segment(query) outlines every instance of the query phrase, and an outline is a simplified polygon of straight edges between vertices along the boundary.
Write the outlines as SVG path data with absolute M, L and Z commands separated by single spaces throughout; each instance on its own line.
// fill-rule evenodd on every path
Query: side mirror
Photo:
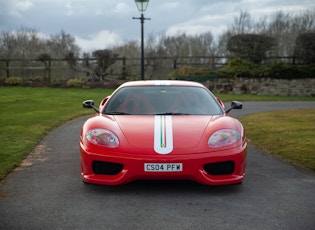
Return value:
M 237 101 L 233 101 L 231 102 L 231 106 L 227 111 L 226 109 L 226 113 L 228 113 L 233 109 L 242 109 L 242 105 L 243 106 L 241 102 Z
M 83 108 L 93 108 L 98 114 L 99 112 L 99 111 L 94 105 L 94 101 L 92 100 L 85 100 L 87 101 L 83 101 Z
M 87 101 L 83 101 L 83 108 L 93 108 L 94 104 L 94 100 L 85 100 Z

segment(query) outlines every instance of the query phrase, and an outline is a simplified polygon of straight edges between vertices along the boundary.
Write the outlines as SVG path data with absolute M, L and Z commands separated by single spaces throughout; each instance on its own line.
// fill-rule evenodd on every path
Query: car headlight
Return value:
M 221 147 L 233 144 L 240 140 L 241 136 L 241 135 L 238 131 L 231 129 L 222 129 L 213 133 L 208 140 L 208 146 L 214 148 Z
M 94 130 L 90 130 L 86 133 L 86 137 L 89 142 L 96 145 L 108 147 L 113 148 L 115 148 L 119 146 L 119 140 L 117 136 L 115 134 L 108 130 L 104 129 L 92 129 Z

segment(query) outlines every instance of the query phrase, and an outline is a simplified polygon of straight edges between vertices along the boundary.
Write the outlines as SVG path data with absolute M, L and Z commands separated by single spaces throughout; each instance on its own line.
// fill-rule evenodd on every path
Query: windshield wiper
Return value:
M 104 114 L 113 115 L 130 115 L 130 113 L 115 111 L 107 111 L 109 112 L 105 112 Z

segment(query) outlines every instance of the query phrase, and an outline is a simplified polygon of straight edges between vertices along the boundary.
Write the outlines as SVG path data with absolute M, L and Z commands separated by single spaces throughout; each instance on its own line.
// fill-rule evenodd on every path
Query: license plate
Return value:
M 145 163 L 144 166 L 144 171 L 149 172 L 181 172 L 183 170 L 183 166 L 182 163 Z

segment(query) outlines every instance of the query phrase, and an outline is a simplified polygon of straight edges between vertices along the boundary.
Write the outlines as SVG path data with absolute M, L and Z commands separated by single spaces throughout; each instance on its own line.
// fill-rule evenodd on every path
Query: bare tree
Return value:
M 278 44 L 275 48 L 275 56 L 294 56 L 295 42 L 300 33 L 313 32 L 315 31 L 315 10 L 312 11 L 308 11 L 292 14 L 294 13 L 285 13 L 281 11 L 275 14 L 272 18 L 268 27 L 267 34 L 272 37 L 276 38 Z
M 179 34 L 175 36 L 167 36 L 163 35 L 159 40 L 157 49 L 158 53 L 167 56 L 199 56 L 210 55 L 213 51 L 213 37 L 211 32 L 207 32 L 202 34 L 194 35 L 188 35 L 185 33 Z
M 240 34 L 251 33 L 253 29 L 253 22 L 249 13 L 245 11 L 241 11 L 239 16 L 238 17 L 234 17 L 234 23 L 231 25 L 230 30 L 231 30 L 233 34 Z
M 38 61 L 42 62 L 45 66 L 44 80 L 48 82 L 50 82 L 50 71 L 51 59 L 52 59 L 50 55 L 46 53 L 41 53 L 43 54 L 39 54 L 37 58 Z
M 190 55 L 193 56 L 205 56 L 210 55 L 213 53 L 213 49 L 212 45 L 213 41 L 213 37 L 211 32 L 206 32 L 208 33 L 203 33 L 198 35 L 192 36 L 188 36 L 188 37 L 187 41 L 190 47 Z
M 106 49 L 102 50 L 97 50 L 93 52 L 91 56 L 89 53 L 84 53 L 83 56 L 83 62 L 80 67 L 76 66 L 77 63 L 74 63 L 73 57 L 72 55 L 68 55 L 68 63 L 77 69 L 79 69 L 87 73 L 88 78 L 87 80 L 101 81 L 106 79 L 106 76 L 110 74 L 109 72 L 108 74 L 108 68 L 115 63 L 118 56 L 118 54 L 114 53 L 110 50 Z
M 7 60 L 6 67 L 31 67 L 34 63 L 28 59 L 35 59 L 40 51 L 41 53 L 44 46 L 43 40 L 39 38 L 37 30 L 30 28 L 22 27 L 16 31 L 6 32 L 2 32 L 0 36 L 0 57 Z M 35 76 L 34 72 L 27 69 L 16 69 L 14 70 L 7 70 L 7 76 L 11 75 L 20 76 L 26 78 Z M 17 62 L 12 59 L 22 59 L 22 61 Z
M 21 27 L 19 30 L 10 32 L 2 32 L 0 39 L 0 54 L 1 58 L 5 58 L 9 59 L 13 58 L 18 59 L 16 58 L 25 59 L 36 58 L 39 53 L 43 50 L 43 40 L 39 38 L 37 30 L 31 28 Z
M 274 46 L 272 52 L 274 56 L 293 56 L 294 52 L 294 47 L 297 36 L 302 33 L 311 32 L 315 32 L 315 9 L 311 10 L 293 13 L 285 13 L 282 11 L 277 12 L 269 18 L 265 17 L 260 18 L 258 22 L 253 21 L 249 13 L 245 12 L 240 12 L 239 16 L 234 18 L 233 24 L 229 26 L 225 32 L 219 37 L 218 47 L 218 52 L 222 55 L 229 55 L 229 51 L 225 49 L 230 38 L 233 36 L 240 34 L 252 33 L 256 34 L 265 35 L 276 39 L 276 46 Z
M 51 35 L 49 40 L 47 40 L 47 45 L 52 56 L 52 57 L 57 58 L 64 58 L 69 52 L 73 52 L 74 54 L 78 56 L 80 49 L 75 43 L 75 38 L 71 35 L 62 30 L 59 34 Z
M 17 43 L 17 42 L 14 35 L 12 33 L 3 31 L 0 38 L 0 57 L 4 59 L 9 59 L 15 56 L 14 54 Z
M 137 41 L 130 41 L 126 43 L 125 43 L 122 45 L 116 46 L 112 48 L 112 52 L 119 54 L 119 56 L 123 57 L 124 56 L 132 58 L 135 58 L 140 57 L 140 47 Z
M 280 11 L 275 14 L 271 20 L 270 25 L 269 23 L 267 34 L 275 38 L 277 42 L 277 47 L 275 47 L 275 55 L 278 56 L 287 56 L 291 54 L 292 55 L 290 51 L 293 46 L 295 39 L 291 37 L 295 36 L 290 32 L 290 22 L 291 16 L 290 14 L 286 14 L 281 11 Z
M 93 57 L 95 57 L 97 60 L 97 65 L 94 70 L 97 76 L 99 76 L 99 80 L 103 80 L 106 75 L 108 75 L 107 70 L 111 65 L 115 63 L 116 59 L 118 56 L 119 55 L 114 53 L 110 50 L 106 49 L 102 50 L 97 50 L 92 53 Z

